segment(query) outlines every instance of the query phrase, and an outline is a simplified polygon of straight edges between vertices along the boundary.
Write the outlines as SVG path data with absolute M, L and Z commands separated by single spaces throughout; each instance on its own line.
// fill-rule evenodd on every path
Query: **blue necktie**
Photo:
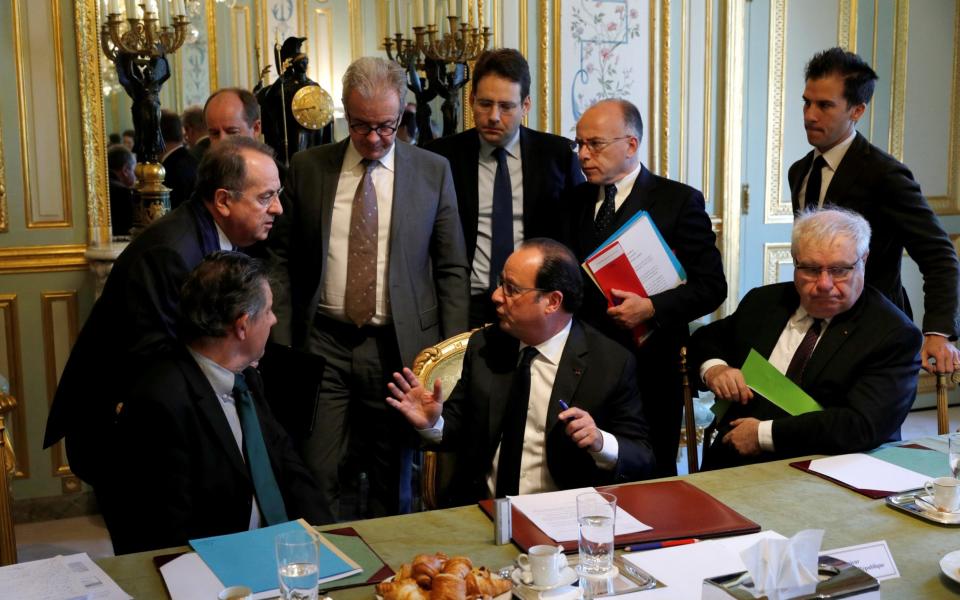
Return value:
M 492 154 L 498 160 L 493 189 L 492 232 L 490 269 L 489 274 L 489 287 L 491 291 L 496 287 L 498 279 L 507 259 L 512 252 L 514 247 L 513 230 L 513 199 L 511 181 L 507 161 L 507 154 L 503 147 L 496 147 Z
M 233 393 L 243 434 L 243 443 L 248 467 L 253 483 L 258 505 L 267 525 L 274 525 L 288 520 L 284 502 L 274 475 L 262 434 L 252 395 L 242 374 L 238 372 L 235 376 Z

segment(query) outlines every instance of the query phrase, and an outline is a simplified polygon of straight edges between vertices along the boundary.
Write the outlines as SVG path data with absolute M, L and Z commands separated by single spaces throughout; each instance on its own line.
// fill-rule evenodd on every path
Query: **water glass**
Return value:
M 960 433 L 949 433 L 948 438 L 949 464 L 954 478 L 960 478 Z
M 611 571 L 613 567 L 616 503 L 616 497 L 608 493 L 590 492 L 577 496 L 577 512 L 579 527 L 579 561 L 578 570 L 582 575 L 591 576 L 603 575 Z
M 277 536 L 275 542 L 278 573 L 282 600 L 317 600 L 319 567 L 318 558 L 318 542 L 315 536 L 305 530 L 284 533 Z

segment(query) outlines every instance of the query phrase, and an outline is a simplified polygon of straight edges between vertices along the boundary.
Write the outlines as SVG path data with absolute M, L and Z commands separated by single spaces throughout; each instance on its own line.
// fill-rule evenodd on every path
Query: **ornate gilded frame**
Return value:
M 100 50 L 98 37 L 99 3 L 95 0 L 78 0 L 75 6 L 76 47 L 78 60 L 79 91 L 81 114 L 81 134 L 83 158 L 83 188 L 86 201 L 88 224 L 88 244 L 92 246 L 110 243 L 110 219 L 107 176 L 104 110 L 100 72 L 100 61 L 105 59 Z

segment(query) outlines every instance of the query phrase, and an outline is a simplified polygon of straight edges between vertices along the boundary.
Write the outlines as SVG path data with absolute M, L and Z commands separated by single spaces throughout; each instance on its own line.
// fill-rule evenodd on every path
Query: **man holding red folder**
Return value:
M 647 211 L 667 245 L 671 248 L 687 276 L 686 284 L 647 297 L 619 290 L 612 291 L 616 304 L 612 307 L 597 286 L 588 285 L 578 316 L 633 352 L 638 363 L 638 381 L 644 402 L 645 417 L 651 428 L 651 440 L 656 458 L 658 476 L 675 475 L 682 411 L 681 381 L 679 371 L 679 349 L 688 341 L 688 323 L 713 311 L 724 301 L 727 291 L 720 255 L 701 193 L 691 187 L 652 174 L 640 161 L 639 147 L 642 136 L 642 120 L 636 107 L 627 100 L 613 99 L 599 102 L 584 113 L 577 125 L 578 156 L 587 181 L 564 196 L 562 239 L 582 261 L 638 212 Z M 641 346 L 637 344 L 632 330 L 643 323 L 651 333 Z

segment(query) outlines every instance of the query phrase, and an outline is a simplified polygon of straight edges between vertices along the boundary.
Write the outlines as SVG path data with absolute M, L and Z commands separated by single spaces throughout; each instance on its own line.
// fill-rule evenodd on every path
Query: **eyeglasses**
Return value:
M 509 116 L 510 115 L 517 111 L 520 105 L 513 102 L 497 102 L 487 99 L 476 99 L 474 102 L 474 109 L 479 112 L 484 113 L 488 113 L 496 106 L 501 114 Z
M 603 151 L 608 146 L 620 140 L 632 139 L 634 136 L 627 135 L 610 139 L 594 138 L 586 140 L 578 138 L 574 139 L 571 145 L 574 152 L 578 152 L 580 149 L 585 148 L 589 150 L 591 154 L 597 154 Z
M 818 265 L 808 265 L 795 262 L 795 270 L 802 279 L 809 281 L 814 281 L 818 280 L 822 272 L 826 272 L 833 282 L 843 282 L 849 279 L 858 265 L 858 264 L 865 258 L 861 256 L 853 264 L 847 265 L 839 265 L 827 267 L 823 267 Z
M 544 289 L 535 287 L 523 287 L 504 281 L 502 274 L 498 278 L 498 287 L 502 289 L 505 296 L 509 298 L 513 298 L 532 291 L 544 292 L 549 291 Z
M 276 190 L 269 190 L 254 197 L 254 200 L 263 208 L 269 208 L 275 198 L 279 198 L 280 194 L 284 191 L 284 187 L 282 186 Z M 232 195 L 237 198 L 241 198 L 245 197 L 244 193 L 240 190 L 229 190 Z
M 376 132 L 379 137 L 388 137 L 392 135 L 397 131 L 402 116 L 402 112 L 392 124 L 382 124 L 374 126 L 364 122 L 355 121 L 349 121 L 348 125 L 351 131 L 360 135 L 367 136 L 372 132 Z M 351 118 L 347 115 L 348 120 Z

